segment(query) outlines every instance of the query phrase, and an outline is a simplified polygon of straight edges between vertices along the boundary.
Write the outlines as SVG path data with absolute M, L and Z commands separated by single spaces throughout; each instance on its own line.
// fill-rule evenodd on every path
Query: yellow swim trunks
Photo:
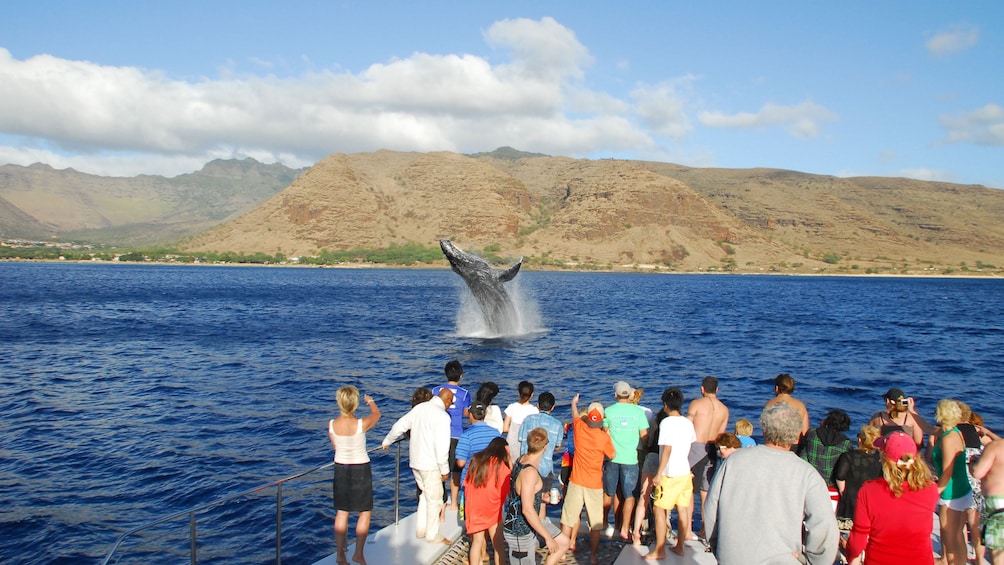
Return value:
M 680 475 L 682 476 L 672 477 L 662 476 L 659 483 L 655 488 L 654 497 L 654 505 L 663 509 L 669 510 L 674 507 L 685 508 L 690 507 L 693 503 L 693 483 L 691 475 Z

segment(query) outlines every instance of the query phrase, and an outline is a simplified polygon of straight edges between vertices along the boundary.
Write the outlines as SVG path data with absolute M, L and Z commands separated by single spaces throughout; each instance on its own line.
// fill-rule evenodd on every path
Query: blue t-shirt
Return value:
M 497 429 L 483 422 L 476 422 L 464 432 L 458 440 L 456 451 L 456 459 L 466 461 L 461 473 L 461 484 L 463 484 L 473 455 L 485 449 L 494 438 L 502 436 Z
M 432 392 L 436 397 L 443 388 L 451 390 L 455 396 L 452 405 L 447 407 L 447 411 L 451 418 L 451 438 L 459 438 L 463 433 L 464 411 L 469 408 L 471 402 L 471 398 L 468 391 L 460 386 L 448 383 L 448 384 L 435 387 Z
M 521 456 L 527 452 L 527 446 L 526 439 L 529 432 L 535 428 L 540 427 L 547 432 L 549 443 L 539 465 L 539 472 L 542 477 L 547 477 L 553 472 L 553 452 L 560 444 L 564 431 L 562 423 L 548 413 L 539 413 L 527 416 L 519 428 L 519 439 L 521 447 Z

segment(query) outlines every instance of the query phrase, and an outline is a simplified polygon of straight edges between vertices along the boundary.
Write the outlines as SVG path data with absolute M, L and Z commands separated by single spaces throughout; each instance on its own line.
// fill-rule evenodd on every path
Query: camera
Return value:
M 908 407 L 909 405 L 909 399 L 905 398 L 901 398 L 897 400 L 898 404 L 904 407 Z

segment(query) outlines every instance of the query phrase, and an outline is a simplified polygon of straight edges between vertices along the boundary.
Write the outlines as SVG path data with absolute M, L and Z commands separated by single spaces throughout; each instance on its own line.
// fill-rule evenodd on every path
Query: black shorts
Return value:
M 360 512 L 371 511 L 373 507 L 373 497 L 372 476 L 370 462 L 359 464 L 334 464 L 333 493 L 334 506 L 336 510 L 352 512 Z
M 463 468 L 457 465 L 456 455 L 456 451 L 459 439 L 460 438 L 451 438 L 450 442 L 449 455 L 449 465 L 452 473 L 460 473 Z

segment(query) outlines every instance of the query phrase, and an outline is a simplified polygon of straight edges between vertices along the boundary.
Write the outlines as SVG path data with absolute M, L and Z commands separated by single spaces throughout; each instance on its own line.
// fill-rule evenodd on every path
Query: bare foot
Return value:
M 363 554 L 359 553 L 358 554 L 354 554 L 352 558 L 352 561 L 359 564 L 360 565 L 367 565 L 367 563 Z
M 444 537 L 440 537 L 434 540 L 426 540 L 427 542 L 437 544 L 452 545 L 452 542 L 448 539 Z
M 680 556 L 684 556 L 684 546 L 681 544 L 677 545 L 676 545 L 669 548 L 672 552 Z
M 338 563 L 338 565 L 348 565 L 348 559 L 347 559 L 344 551 L 338 551 L 337 554 L 336 563 Z
M 645 555 L 642 559 L 649 560 L 665 560 L 665 553 L 657 553 L 653 551 Z
M 624 541 L 631 541 L 631 536 L 627 530 L 621 530 L 619 534 L 620 539 Z
M 639 532 L 632 532 L 631 536 L 632 538 L 632 544 L 636 546 L 640 546 L 642 545 L 641 538 L 641 533 Z

